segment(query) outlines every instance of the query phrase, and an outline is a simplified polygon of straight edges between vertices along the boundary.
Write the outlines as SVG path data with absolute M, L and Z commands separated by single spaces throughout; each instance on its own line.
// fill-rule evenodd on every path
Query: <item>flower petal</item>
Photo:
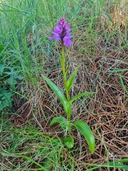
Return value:
M 60 37 L 56 35 L 55 35 L 51 37 L 50 36 L 50 40 L 54 40 L 55 39 L 59 41 L 60 39 Z
M 63 40 L 64 40 L 64 45 L 67 46 L 72 46 L 72 41 L 68 38 L 70 37 L 65 36 Z

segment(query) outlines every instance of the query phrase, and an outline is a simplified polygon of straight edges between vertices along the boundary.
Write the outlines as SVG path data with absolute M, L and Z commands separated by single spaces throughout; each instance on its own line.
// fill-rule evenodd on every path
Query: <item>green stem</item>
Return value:
M 64 45 L 62 41 L 62 56 L 60 60 L 61 62 L 62 72 L 63 76 L 64 86 L 66 94 L 66 97 L 69 102 L 70 100 L 70 98 L 69 93 L 67 89 L 67 80 L 66 76 L 67 72 L 66 74 L 65 62 L 65 58 Z M 67 115 L 68 116 L 67 121 L 68 119 L 67 128 L 67 132 L 71 131 L 69 129 L 69 125 L 71 117 L 71 107 Z
M 65 54 L 64 49 L 64 45 L 62 42 L 62 51 L 61 64 L 63 75 L 64 86 L 65 88 L 67 100 L 70 100 L 69 94 L 67 88 L 67 84 L 66 75 L 65 62 Z

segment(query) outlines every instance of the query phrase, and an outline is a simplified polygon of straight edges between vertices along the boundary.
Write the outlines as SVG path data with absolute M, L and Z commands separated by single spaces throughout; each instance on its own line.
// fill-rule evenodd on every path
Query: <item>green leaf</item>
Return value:
M 62 104 L 66 113 L 67 113 L 67 116 L 70 112 L 68 111 L 70 111 L 70 107 L 71 107 L 69 102 L 68 102 L 66 98 L 62 92 L 50 79 L 43 75 L 43 77 L 47 83 L 54 92 L 57 97 L 58 97 Z
M 120 81 L 123 89 L 126 93 L 128 96 L 128 92 L 123 80 L 121 73 L 120 75 Z
M 114 22 L 110 14 L 106 12 L 104 12 L 104 13 L 112 23 L 113 25 L 114 23 Z
M 71 131 L 71 127 L 74 125 L 72 123 L 67 121 L 67 119 L 61 116 L 57 116 L 59 117 L 54 117 L 50 123 L 50 127 L 51 126 L 54 124 L 59 123 L 61 127 L 65 132 L 66 130 L 67 128 L 69 133 Z
M 65 145 L 69 148 L 73 148 L 74 144 L 74 138 L 71 136 L 67 136 L 63 138 L 61 138 L 61 139 L 64 145 Z
M 124 158 L 126 159 L 116 160 L 112 161 L 114 162 L 108 162 L 104 164 L 95 164 L 91 163 L 90 165 L 90 163 L 86 163 L 86 165 L 91 166 L 92 166 L 94 167 L 86 170 L 86 171 L 90 171 L 95 170 L 99 168 L 105 167 L 110 168 L 117 168 L 121 169 L 128 170 L 128 165 L 125 165 L 121 163 L 125 162 L 123 163 L 128 162 L 128 158 Z
M 69 91 L 73 84 L 75 78 L 78 71 L 78 68 L 80 67 L 76 67 L 76 68 L 68 80 L 66 86 L 68 87 L 66 87 L 68 91 Z
M 114 69 L 116 70 L 111 70 L 108 72 L 112 73 L 116 73 L 128 71 L 128 69 Z
M 70 101 L 70 103 L 72 103 L 77 99 L 83 96 L 89 96 L 95 94 L 97 92 L 84 92 L 82 93 L 77 95 L 73 97 Z
M 59 123 L 61 127 L 64 131 L 66 130 L 67 120 L 67 119 L 61 116 L 57 116 L 59 117 L 54 117 L 50 123 L 50 127 L 51 126 L 54 124 Z
M 30 157 L 24 156 L 21 155 L 20 157 L 27 160 L 28 162 L 33 163 L 41 169 L 41 170 L 46 171 L 48 170 L 43 166 Z
M 90 4 L 94 4 L 95 3 L 91 0 L 87 0 Z
M 95 150 L 95 139 L 93 133 L 90 128 L 84 121 L 78 120 L 79 121 L 75 121 L 73 124 L 80 132 L 84 137 L 85 138 L 87 142 L 91 153 L 93 154 Z
M 0 46 L 0 54 L 4 48 L 4 47 L 1 43 Z
M 12 92 L 3 88 L 1 89 L 0 90 L 0 110 L 1 112 L 4 108 L 8 107 L 12 107 Z

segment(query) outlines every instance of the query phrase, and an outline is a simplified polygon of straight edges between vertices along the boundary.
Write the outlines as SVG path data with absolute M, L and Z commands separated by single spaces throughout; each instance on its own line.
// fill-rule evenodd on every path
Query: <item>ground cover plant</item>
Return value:
M 48 1 L 30 0 L 8 1 L 0 0 L 0 124 L 0 170 L 44 170 L 48 171 L 52 170 L 56 171 L 60 170 L 85 171 L 83 170 L 121 171 L 128 170 L 128 4 L 126 0 L 105 0 L 71 0 L 73 1 L 55 0 Z M 82 96 L 73 103 L 72 108 L 71 123 L 74 123 L 78 120 L 86 122 L 95 138 L 96 145 L 92 155 L 90 152 L 89 145 L 84 136 L 80 134 L 73 126 L 69 137 L 64 140 L 65 132 L 62 128 L 62 124 L 50 124 L 57 117 L 67 118 L 66 112 L 63 108 L 63 104 L 50 88 L 49 80 L 55 84 L 60 90 L 64 96 L 72 98 L 84 92 L 95 92 L 88 96 Z M 66 62 L 65 60 L 66 75 L 71 81 L 70 91 L 65 93 L 65 86 L 63 85 L 64 77 L 64 72 L 62 72 L 61 52 L 62 50 L 61 41 L 51 41 L 52 32 L 60 18 L 65 18 L 71 29 L 72 40 L 72 45 L 65 50 Z M 69 148 L 72 143 L 70 137 L 73 137 L 73 146 Z M 75 74 L 71 77 L 72 73 Z

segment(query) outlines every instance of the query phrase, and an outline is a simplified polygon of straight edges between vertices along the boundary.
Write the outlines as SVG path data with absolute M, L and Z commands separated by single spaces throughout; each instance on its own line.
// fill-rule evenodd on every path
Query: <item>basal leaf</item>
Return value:
M 76 68 L 72 74 L 71 75 L 67 82 L 67 90 L 69 91 L 73 84 L 75 78 L 78 71 L 78 68 L 80 67 L 76 67 Z
M 87 142 L 91 153 L 93 154 L 95 150 L 95 139 L 93 133 L 90 128 L 84 121 L 80 120 L 76 121 L 72 124 L 80 131 L 80 132 L 84 137 L 85 138 Z
M 43 75 L 43 77 L 47 83 L 54 92 L 57 97 L 58 97 L 62 104 L 66 113 L 68 114 L 70 110 L 70 104 L 67 100 L 63 93 L 62 92 L 50 79 Z
M 82 93 L 77 95 L 73 97 L 70 101 L 72 103 L 77 99 L 83 96 L 89 96 L 95 94 L 95 92 L 84 92 Z
M 71 136 L 67 136 L 63 138 L 61 138 L 61 139 L 64 145 L 65 145 L 69 148 L 73 148 L 74 144 L 74 138 Z
M 67 120 L 67 119 L 61 116 L 57 116 L 59 117 L 54 117 L 50 123 L 50 126 L 55 125 L 53 124 L 59 123 L 61 127 L 64 131 L 66 130 Z

